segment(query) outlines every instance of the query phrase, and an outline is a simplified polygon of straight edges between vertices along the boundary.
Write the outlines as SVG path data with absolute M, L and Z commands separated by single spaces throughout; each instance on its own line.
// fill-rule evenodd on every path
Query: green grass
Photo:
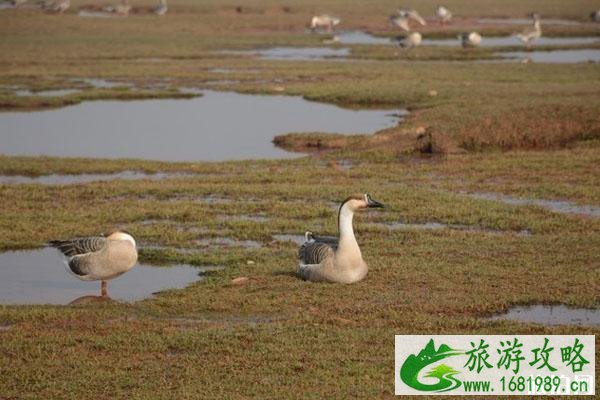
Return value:
M 164 246 L 140 251 L 141 261 L 226 266 L 183 290 L 172 290 L 133 304 L 114 303 L 73 306 L 0 306 L 0 399 L 75 398 L 169 399 L 174 398 L 393 398 L 393 334 L 600 334 L 600 329 L 490 321 L 483 318 L 514 305 L 540 303 L 600 307 L 600 218 L 557 213 L 536 206 L 514 206 L 467 197 L 461 191 L 491 192 L 530 198 L 564 200 L 579 204 L 600 206 L 600 122 L 597 115 L 600 74 L 597 65 L 481 64 L 460 61 L 491 56 L 492 50 L 418 48 L 399 57 L 391 46 L 351 46 L 356 62 L 283 62 L 214 53 L 218 49 L 245 49 L 277 45 L 318 46 L 321 38 L 303 33 L 309 15 L 319 12 L 339 13 L 346 27 L 391 34 L 385 17 L 399 5 L 390 1 L 284 2 L 260 0 L 198 2 L 185 0 L 173 3 L 165 18 L 137 15 L 121 20 L 83 20 L 72 14 L 52 16 L 21 10 L 0 12 L 0 103 L 7 108 L 46 108 L 91 100 L 178 96 L 175 89 L 184 86 L 206 87 L 207 81 L 225 79 L 241 81 L 216 87 L 247 93 L 274 93 L 274 86 L 283 86 L 284 93 L 353 108 L 407 108 L 412 112 L 403 124 L 373 135 L 345 136 L 300 132 L 278 138 L 287 148 L 318 150 L 310 156 L 294 160 L 209 163 L 172 163 L 156 161 L 0 156 L 0 174 L 36 176 L 47 174 L 113 173 L 125 170 L 185 173 L 165 180 L 114 181 L 62 186 L 0 185 L 0 250 L 37 248 L 51 239 L 99 233 L 117 227 L 132 233 L 140 244 Z M 355 192 L 370 193 L 388 207 L 355 217 L 356 234 L 371 271 L 364 282 L 348 286 L 304 283 L 295 276 L 297 245 L 273 240 L 275 234 L 301 234 L 306 230 L 335 235 L 335 203 Z M 547 16 L 583 20 L 596 5 L 593 1 L 451 1 L 446 5 L 465 18 L 480 16 L 523 16 L 534 9 Z M 69 87 L 83 89 L 80 93 L 58 98 L 16 98 L 5 85 L 16 85 L 36 91 Z M 436 222 L 476 227 L 484 230 L 388 230 L 384 223 Z M 223 237 L 258 241 L 261 248 L 199 246 L 198 240 Z M 94 89 L 73 78 L 95 77 L 135 84 L 133 88 Z M 579 27 L 556 27 L 556 34 L 569 35 L 598 29 L 586 23 Z M 431 15 L 435 1 L 406 1 Z M 231 280 L 243 276 L 252 278 L 246 285 L 232 285 Z M 243 220 L 246 215 L 263 215 L 267 221 Z M 431 36 L 453 33 L 431 26 Z M 341 160 L 351 160 L 352 169 L 340 169 Z M 232 68 L 233 73 L 214 73 L 213 68 Z M 152 89 L 157 83 L 166 84 L 166 89 Z

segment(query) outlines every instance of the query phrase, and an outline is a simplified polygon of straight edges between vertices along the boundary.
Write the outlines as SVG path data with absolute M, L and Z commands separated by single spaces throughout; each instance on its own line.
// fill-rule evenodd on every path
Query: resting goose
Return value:
M 106 12 L 114 13 L 123 16 L 127 16 L 131 10 L 132 6 L 129 4 L 129 0 L 122 0 L 121 2 L 114 6 L 111 5 L 104 8 L 103 10 Z
M 411 19 L 423 26 L 427 25 L 425 21 L 416 10 L 412 9 L 403 9 L 398 10 L 394 15 L 390 16 L 390 22 L 394 25 L 400 28 L 405 31 L 410 31 L 410 21 Z
M 410 48 L 415 47 L 420 45 L 422 40 L 422 36 L 421 33 L 417 32 L 410 32 L 409 34 L 404 37 L 400 38 L 398 43 L 400 47 L 405 48 Z
M 101 296 L 107 297 L 107 280 L 113 279 L 127 272 L 136 264 L 138 255 L 136 248 L 136 243 L 132 236 L 122 231 L 114 231 L 106 235 L 76 238 L 67 240 L 50 240 L 49 245 L 58 249 L 68 258 L 68 265 L 73 274 L 81 280 L 88 281 L 101 280 Z
M 479 46 L 482 40 L 482 39 L 481 35 L 477 32 L 464 32 L 466 33 L 461 33 L 458 37 L 461 42 L 461 43 L 464 48 L 475 47 Z
M 449 9 L 442 5 L 439 5 L 436 10 L 436 15 L 442 25 L 447 23 L 451 21 L 452 17 L 452 14 Z
M 523 32 L 516 35 L 519 40 L 529 48 L 533 42 L 541 37 L 542 33 L 540 20 L 538 14 L 533 14 L 533 25 L 523 30 Z
M 333 27 L 337 25 L 341 22 L 340 18 L 330 16 L 325 14 L 318 16 L 313 16 L 310 23 L 310 29 L 313 31 L 320 28 L 325 28 L 328 33 L 333 32 Z
M 339 207 L 338 218 L 339 238 L 313 235 L 310 231 L 305 233 L 306 242 L 299 248 L 299 266 L 298 275 L 305 280 L 316 282 L 345 283 L 352 283 L 360 281 L 367 275 L 368 267 L 362 257 L 360 249 L 354 235 L 352 223 L 354 212 L 369 208 L 382 208 L 382 204 L 372 199 L 369 194 L 349 196 Z

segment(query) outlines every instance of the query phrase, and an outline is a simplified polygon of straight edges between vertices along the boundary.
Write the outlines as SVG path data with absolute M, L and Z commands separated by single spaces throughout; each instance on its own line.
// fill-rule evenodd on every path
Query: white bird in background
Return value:
M 310 232 L 305 233 L 306 240 L 299 250 L 299 261 L 298 273 L 300 277 L 308 281 L 338 283 L 352 283 L 360 281 L 367 275 L 368 267 L 363 258 L 354 234 L 352 223 L 354 212 L 370 208 L 382 208 L 382 204 L 374 200 L 367 194 L 349 196 L 341 205 L 338 212 L 338 223 L 339 237 L 320 236 L 314 235 Z
M 423 26 L 425 26 L 426 22 L 415 9 L 407 9 L 403 8 L 398 10 L 395 15 L 390 16 L 390 22 L 394 25 L 398 27 L 407 32 L 410 32 L 410 19 L 418 23 Z
M 106 235 L 100 236 L 84 237 L 66 240 L 50 240 L 49 245 L 58 249 L 68 258 L 68 265 L 71 271 L 78 279 L 86 281 L 101 280 L 101 297 L 107 297 L 107 280 L 113 279 L 125 273 L 135 266 L 138 257 L 135 240 L 128 233 L 121 231 L 113 231 Z
M 160 16 L 165 15 L 168 9 L 167 2 L 167 0 L 160 0 L 158 5 L 153 8 L 152 11 L 155 14 Z
M 399 40 L 399 46 L 403 48 L 410 48 L 415 47 L 420 45 L 422 41 L 422 37 L 421 33 L 414 31 L 415 32 L 410 32 L 404 37 Z
M 114 6 L 110 5 L 111 6 L 106 6 L 103 10 L 106 12 L 114 13 L 119 15 L 126 16 L 128 15 L 131 10 L 132 6 L 130 5 L 129 0 L 121 0 L 121 2 Z
M 533 14 L 533 25 L 530 27 L 528 27 L 518 34 L 516 36 L 519 40 L 529 48 L 534 41 L 540 38 L 542 34 L 540 18 L 538 14 Z
M 331 33 L 334 27 L 338 25 L 341 21 L 341 19 L 337 17 L 330 16 L 325 14 L 318 16 L 313 16 L 309 25 L 310 29 L 314 31 L 321 28 L 325 28 L 326 32 Z
M 442 25 L 443 25 L 450 22 L 452 18 L 452 14 L 449 9 L 442 5 L 438 5 L 437 9 L 436 10 L 436 15 Z
M 42 3 L 42 9 L 49 12 L 58 13 L 64 13 L 70 6 L 70 0 L 47 0 Z
M 475 47 L 479 46 L 482 40 L 482 36 L 477 32 L 465 32 L 458 35 L 459 40 L 461 40 L 461 43 L 464 48 Z

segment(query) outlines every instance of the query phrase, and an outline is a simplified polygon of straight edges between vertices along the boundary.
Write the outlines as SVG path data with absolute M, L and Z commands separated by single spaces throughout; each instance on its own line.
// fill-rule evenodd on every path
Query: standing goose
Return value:
M 463 32 L 465 33 L 461 33 L 458 37 L 462 44 L 463 48 L 475 47 L 479 46 L 482 40 L 482 39 L 481 35 L 477 32 Z
M 427 25 L 425 21 L 416 10 L 412 9 L 407 9 L 404 8 L 397 10 L 396 14 L 390 16 L 390 22 L 394 25 L 400 28 L 405 31 L 410 32 L 410 20 L 416 21 L 418 23 L 423 26 Z
M 452 18 L 452 14 L 449 9 L 442 5 L 439 5 L 436 10 L 436 15 L 441 24 L 443 25 L 450 22 Z
M 341 19 L 337 17 L 333 17 L 326 14 L 318 16 L 313 16 L 310 23 L 309 28 L 313 31 L 320 28 L 325 28 L 327 33 L 332 33 L 334 26 L 337 26 L 341 21 Z
M 382 204 L 372 199 L 369 194 L 349 196 L 341 205 L 338 214 L 338 220 L 339 238 L 313 235 L 310 231 L 305 233 L 306 241 L 299 249 L 299 265 L 298 274 L 302 279 L 315 282 L 346 283 L 352 283 L 360 281 L 367 275 L 368 267 L 362 257 L 360 249 L 354 235 L 352 223 L 354 212 L 369 208 L 382 208 Z
M 592 22 L 600 22 L 600 9 L 594 11 L 590 14 L 590 18 Z
M 159 4 L 152 9 L 152 12 L 157 15 L 161 16 L 167 13 L 167 9 L 168 11 L 167 0 L 159 0 Z
M 81 280 L 88 281 L 101 280 L 101 297 L 107 297 L 107 280 L 113 279 L 127 272 L 136 264 L 138 255 L 136 248 L 136 243 L 132 236 L 122 231 L 114 231 L 106 235 L 77 238 L 66 240 L 50 240 L 49 245 L 56 248 L 68 257 L 68 266 L 75 276 Z
M 542 33 L 540 19 L 538 14 L 533 14 L 533 25 L 524 29 L 522 33 L 517 34 L 516 37 L 524 44 L 529 48 L 533 42 L 541 37 Z

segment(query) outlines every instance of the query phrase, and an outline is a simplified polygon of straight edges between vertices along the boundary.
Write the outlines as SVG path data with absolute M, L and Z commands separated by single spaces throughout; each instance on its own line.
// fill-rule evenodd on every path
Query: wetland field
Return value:
M 132 0 L 129 15 L 94 16 L 111 1 L 73 0 L 65 13 L 46 13 L 32 3 L 0 10 L 0 399 L 305 399 L 394 398 L 394 335 L 423 334 L 600 335 L 600 25 L 588 17 L 600 4 L 591 0 L 446 0 L 455 17 L 447 26 L 433 21 L 437 1 L 247 0 L 172 0 L 165 15 L 153 15 L 154 0 Z M 353 193 L 369 193 L 386 207 L 354 216 L 354 230 L 370 272 L 363 281 L 347 285 L 306 282 L 297 277 L 298 249 L 307 230 L 336 236 L 339 203 Z M 58 252 L 45 246 L 50 240 L 98 234 L 120 228 L 135 237 L 140 259 L 131 272 L 109 283 L 112 300 L 97 299 L 98 283 L 74 280 Z M 404 50 L 395 43 L 399 32 L 387 19 L 400 5 L 417 8 L 427 21 L 420 46 Z M 527 25 L 532 11 L 541 14 L 543 37 L 528 50 L 513 35 Z M 342 18 L 332 33 L 309 31 L 310 17 L 324 13 Z M 484 37 L 481 47 L 462 48 L 456 35 L 474 29 Z

